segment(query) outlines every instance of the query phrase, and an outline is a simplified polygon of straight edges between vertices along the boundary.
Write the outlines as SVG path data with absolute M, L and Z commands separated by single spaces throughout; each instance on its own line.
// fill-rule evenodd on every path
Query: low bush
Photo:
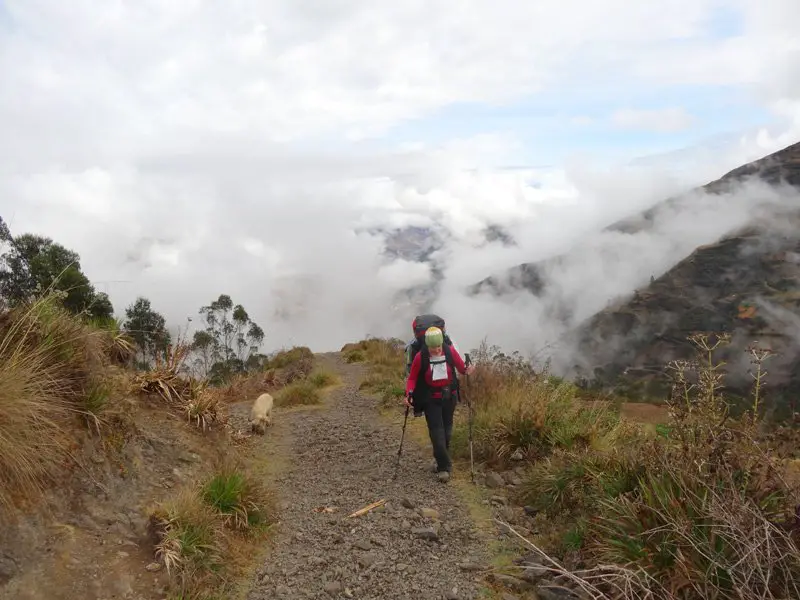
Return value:
M 99 427 L 106 412 L 111 408 L 115 382 L 109 371 L 115 357 L 108 355 L 113 347 L 108 332 L 91 326 L 61 307 L 58 294 L 52 294 L 26 305 L 22 305 L 0 315 L 0 507 L 7 510 L 18 501 L 38 496 L 51 477 L 69 458 L 65 447 L 73 441 L 68 434 L 69 426 L 79 417 Z
M 355 363 L 366 362 L 366 355 L 364 351 L 359 349 L 354 349 L 346 351 L 343 357 L 346 363 L 350 364 Z
M 334 373 L 327 370 L 320 369 L 311 373 L 308 378 L 311 384 L 320 389 L 332 386 L 337 384 L 340 382 L 340 378 Z
M 293 364 L 305 361 L 312 361 L 314 357 L 312 351 L 307 346 L 296 346 L 289 349 L 278 351 L 267 360 L 264 366 L 265 370 L 272 369 L 283 369 Z
M 752 411 L 736 421 L 729 418 L 727 403 L 720 392 L 722 376 L 712 352 L 728 338 L 721 335 L 713 344 L 707 336 L 697 335 L 690 338 L 698 349 L 698 360 L 671 363 L 674 380 L 669 423 L 651 436 L 636 433 L 623 436 L 603 451 L 565 450 L 533 465 L 521 492 L 522 498 L 560 527 L 561 548 L 551 547 L 554 552 L 573 550 L 587 565 L 616 565 L 616 571 L 588 572 L 584 588 L 607 594 L 624 587 L 628 597 L 682 599 L 718 598 L 722 600 L 800 597 L 800 510 L 797 493 L 782 477 L 786 462 L 777 450 L 764 445 L 763 424 L 758 421 L 759 391 L 763 376 L 760 363 L 770 354 L 751 347 L 756 367 Z
M 301 380 L 293 383 L 285 387 L 278 392 L 275 397 L 275 402 L 276 406 L 285 407 L 319 404 L 323 398 L 319 388 L 310 381 L 306 380 Z
M 275 502 L 271 493 L 251 479 L 235 466 L 223 466 L 206 481 L 196 487 L 184 490 L 173 498 L 158 504 L 151 513 L 149 525 L 151 533 L 156 541 L 155 548 L 157 559 L 163 562 L 171 577 L 175 588 L 174 593 L 186 597 L 213 598 L 215 593 L 226 598 L 225 593 L 230 591 L 229 583 L 243 562 L 247 562 L 249 543 L 256 543 L 275 521 Z
M 600 449 L 611 444 L 620 433 L 621 422 L 617 410 L 607 405 L 592 405 L 579 400 L 578 390 L 573 384 L 550 376 L 546 373 L 535 373 L 527 362 L 514 355 L 492 354 L 485 344 L 474 353 L 476 370 L 468 379 L 462 378 L 462 409 L 465 414 L 468 402 L 473 408 L 473 441 L 475 457 L 493 466 L 502 467 L 507 465 L 513 455 L 533 461 L 547 456 L 556 450 Z M 462 414 L 455 426 L 451 444 L 454 456 L 468 457 L 468 438 L 467 417 Z

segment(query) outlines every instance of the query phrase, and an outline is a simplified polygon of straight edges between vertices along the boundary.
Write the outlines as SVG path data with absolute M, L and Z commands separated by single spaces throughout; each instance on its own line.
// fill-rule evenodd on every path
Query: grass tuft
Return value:
M 285 369 L 291 365 L 303 362 L 312 361 L 314 357 L 310 348 L 303 346 L 297 346 L 286 350 L 279 351 L 269 358 L 264 367 L 265 370 L 274 369 Z
M 241 472 L 233 470 L 228 470 L 213 476 L 203 489 L 203 501 L 217 513 L 222 516 L 226 524 L 242 531 L 256 527 L 261 527 L 270 522 L 270 515 L 267 507 L 263 502 L 266 495 L 264 491 L 257 486 Z
M 247 562 L 255 544 L 259 544 L 276 518 L 275 502 L 271 493 L 236 467 L 228 465 L 221 468 L 201 485 L 178 493 L 175 497 L 159 504 L 151 513 L 150 522 L 151 533 L 156 538 L 155 550 L 157 559 L 164 563 L 174 584 L 173 597 L 229 597 L 235 577 L 240 574 L 243 564 Z
M 365 362 L 367 358 L 365 352 L 359 349 L 354 349 L 349 351 L 344 354 L 344 358 L 345 362 L 350 364 L 354 363 L 358 363 Z
M 109 408 L 111 401 L 111 388 L 103 375 L 111 361 L 104 343 L 104 335 L 60 307 L 57 295 L 48 295 L 34 302 L 0 314 L 0 508 L 7 512 L 19 502 L 39 496 L 52 477 L 68 461 L 67 447 L 74 441 L 68 431 L 81 414 L 87 421 L 99 425 L 98 416 Z
M 278 392 L 275 397 L 275 405 L 281 407 L 288 407 L 304 405 L 313 405 L 321 403 L 322 399 L 322 395 L 318 387 L 308 380 L 299 380 L 285 387 Z
M 338 375 L 328 370 L 319 369 L 316 371 L 311 373 L 308 378 L 309 382 L 317 388 L 321 389 L 333 386 L 339 384 L 341 380 Z

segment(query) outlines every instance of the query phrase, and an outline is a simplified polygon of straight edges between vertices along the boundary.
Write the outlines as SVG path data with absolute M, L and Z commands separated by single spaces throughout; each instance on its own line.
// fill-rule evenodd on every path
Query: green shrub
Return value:
M 214 579 L 214 585 L 219 583 L 216 576 L 223 564 L 222 549 L 217 530 L 218 519 L 212 509 L 202 501 L 200 495 L 193 491 L 184 491 L 176 497 L 161 504 L 153 513 L 150 523 L 155 529 L 160 541 L 156 544 L 156 557 L 163 560 L 169 574 L 177 576 L 182 591 L 188 591 L 206 584 L 209 579 Z
M 264 365 L 264 370 L 275 369 L 282 369 L 304 360 L 307 361 L 313 360 L 313 353 L 308 347 L 302 346 L 297 346 L 286 350 L 279 351 L 269 358 Z
M 241 473 L 237 471 L 228 471 L 216 475 L 205 485 L 202 496 L 205 503 L 218 513 L 224 517 L 226 523 L 237 529 L 243 530 L 253 527 L 258 527 L 268 522 L 268 515 L 265 507 L 261 501 L 266 494 L 258 488 Z
M 315 387 L 322 389 L 336 384 L 340 381 L 338 376 L 336 374 L 326 370 L 320 370 L 311 373 L 308 379 Z
M 357 349 L 348 351 L 344 354 L 344 358 L 345 362 L 350 364 L 355 363 L 365 362 L 366 358 L 364 351 Z
M 276 394 L 275 399 L 276 406 L 287 407 L 303 405 L 307 405 L 320 404 L 322 397 L 320 390 L 310 380 L 299 380 L 285 387 Z
M 591 554 L 596 560 L 635 565 L 666 588 L 692 589 L 698 598 L 723 598 L 800 597 L 800 549 L 796 538 L 781 525 L 787 517 L 780 508 L 786 499 L 780 495 L 770 496 L 758 505 L 737 489 L 735 482 L 719 479 L 714 486 L 677 463 L 658 472 L 650 471 L 642 476 L 637 494 L 602 500 L 599 515 L 590 524 Z
M 106 409 L 110 400 L 111 394 L 109 386 L 104 381 L 93 381 L 88 386 L 84 394 L 84 407 L 87 413 L 96 417 L 102 414 Z

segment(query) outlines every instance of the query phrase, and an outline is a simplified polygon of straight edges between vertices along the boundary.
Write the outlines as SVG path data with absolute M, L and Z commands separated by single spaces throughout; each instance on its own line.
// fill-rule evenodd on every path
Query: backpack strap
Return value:
M 430 351 L 424 343 L 420 350 L 421 356 L 420 373 L 418 381 L 418 386 L 420 382 L 424 385 L 426 385 L 424 378 L 424 376 L 430 366 Z M 443 347 L 443 352 L 445 357 L 445 361 L 450 368 L 455 380 L 452 385 L 457 385 L 457 372 L 455 368 L 454 362 L 450 346 L 446 344 Z
M 419 377 L 418 382 L 423 382 L 421 383 L 426 384 L 424 376 L 430 366 L 430 352 L 427 346 L 424 343 L 418 352 L 421 354 L 420 359 L 421 361 L 420 366 Z
M 448 343 L 443 345 L 443 350 L 446 361 L 453 371 L 455 373 L 454 359 L 453 359 L 450 342 L 448 340 Z
M 415 356 L 419 349 L 418 341 L 415 339 L 406 345 L 405 350 L 405 365 L 406 375 L 410 374 L 411 365 Z
M 458 375 L 458 372 L 455 366 L 454 361 L 452 354 L 452 342 L 450 342 L 448 337 L 448 342 L 443 347 L 445 358 L 447 363 L 450 367 L 452 375 L 452 382 L 450 386 L 452 390 L 456 391 L 459 390 L 460 386 Z

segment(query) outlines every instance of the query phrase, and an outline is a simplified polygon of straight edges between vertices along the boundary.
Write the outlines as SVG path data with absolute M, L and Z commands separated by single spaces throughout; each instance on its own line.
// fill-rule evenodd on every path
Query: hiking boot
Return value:
M 440 483 L 446 483 L 449 481 L 450 477 L 450 473 L 447 471 L 441 471 L 437 473 L 437 477 Z

